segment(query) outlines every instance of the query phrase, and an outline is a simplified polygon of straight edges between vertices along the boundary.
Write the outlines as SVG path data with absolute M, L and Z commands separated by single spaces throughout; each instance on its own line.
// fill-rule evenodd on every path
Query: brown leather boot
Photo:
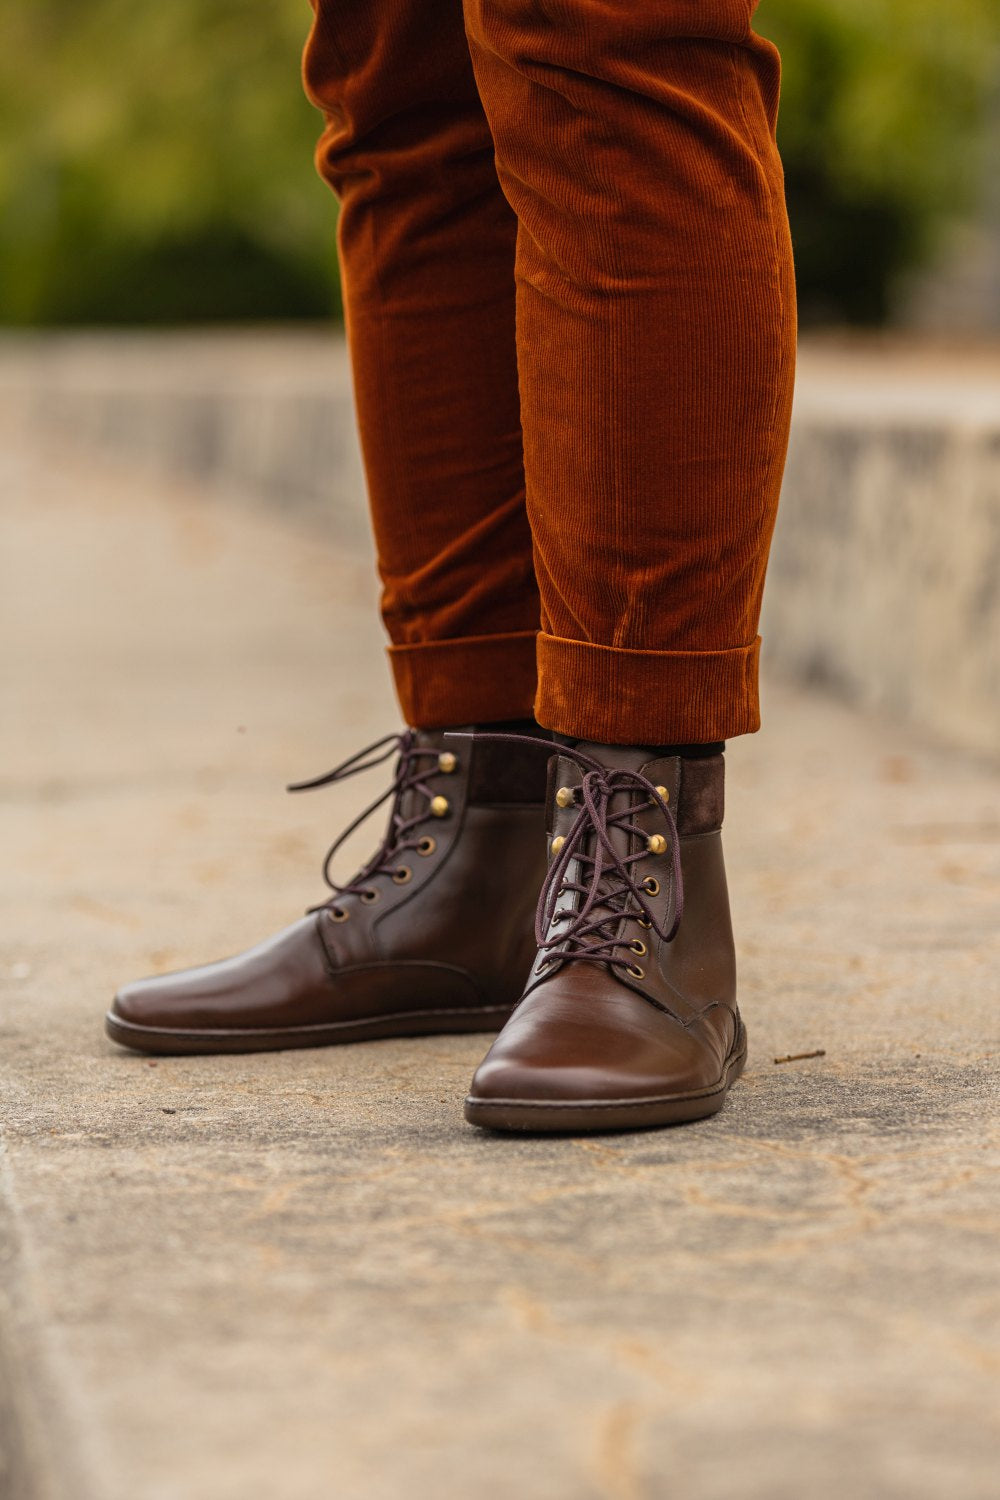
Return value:
M 235 959 L 129 984 L 116 997 L 105 1026 L 112 1040 L 141 1051 L 161 1053 L 241 1052 L 318 1045 L 400 1035 L 497 1029 L 523 988 L 535 949 L 531 918 L 545 866 L 544 770 L 552 747 L 445 737 L 444 731 L 410 731 L 388 737 L 302 789 L 341 779 L 398 754 L 392 785 L 336 840 L 323 869 L 334 895 L 293 925 Z M 392 809 L 383 843 L 351 883 L 339 887 L 328 878 L 330 860 L 348 834 L 390 796 Z
M 523 997 L 474 1076 L 464 1111 L 469 1122 L 501 1130 L 586 1131 L 650 1126 L 697 1119 L 717 1111 L 746 1061 L 746 1034 L 736 1006 L 734 950 L 721 842 L 724 778 L 723 757 L 650 759 L 650 751 L 583 743 L 552 760 L 550 864 L 537 914 L 539 950 Z

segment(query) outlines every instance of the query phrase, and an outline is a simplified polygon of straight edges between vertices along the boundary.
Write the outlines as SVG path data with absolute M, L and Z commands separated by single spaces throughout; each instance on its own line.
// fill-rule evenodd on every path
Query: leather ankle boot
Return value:
M 334 895 L 274 937 L 230 960 L 129 984 L 117 994 L 105 1026 L 112 1040 L 141 1051 L 161 1053 L 243 1052 L 307 1046 L 413 1034 L 497 1029 L 521 992 L 535 949 L 531 917 L 545 866 L 545 769 L 552 745 L 501 744 L 478 740 L 472 732 L 446 739 L 444 731 L 412 731 L 388 737 L 302 789 L 334 781 L 397 755 L 393 784 L 335 841 L 323 871 Z M 353 880 L 340 887 L 329 880 L 329 861 L 347 835 L 390 796 L 393 803 L 383 843 Z
M 539 905 L 536 932 L 540 947 L 523 996 L 475 1075 L 464 1111 L 469 1122 L 498 1129 L 573 1132 L 652 1126 L 697 1119 L 717 1111 L 746 1061 L 746 1034 L 736 1005 L 734 950 L 720 832 L 723 814 L 724 756 L 652 758 L 647 750 L 584 743 L 559 752 L 550 769 L 550 862 Z

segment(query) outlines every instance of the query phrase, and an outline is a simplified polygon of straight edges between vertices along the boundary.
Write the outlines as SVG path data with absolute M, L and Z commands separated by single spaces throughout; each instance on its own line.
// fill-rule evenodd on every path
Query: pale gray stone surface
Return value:
M 839 342 L 812 337 L 801 348 L 792 440 L 764 614 L 765 652 L 781 670 L 978 753 L 1000 755 L 1000 346 L 863 339 Z M 11 416 L 49 436 L 71 435 L 141 464 L 147 474 L 168 473 L 313 519 L 355 546 L 366 536 L 362 481 L 345 345 L 328 331 L 278 332 L 7 335 L 0 341 L 0 401 Z
M 748 1073 L 716 1120 L 670 1130 L 582 1139 L 501 1139 L 464 1126 L 459 1104 L 485 1038 L 423 1039 L 257 1057 L 145 1061 L 105 1042 L 100 1020 L 114 984 L 137 974 L 229 953 L 298 915 L 317 894 L 320 855 L 367 786 L 286 798 L 284 781 L 321 770 L 394 723 L 366 555 L 321 546 L 316 531 L 57 449 L 41 455 L 10 432 L 0 444 L 5 509 L 2 938 L 3 1277 L 0 1430 L 8 1500 L 430 1500 L 467 1494 L 510 1500 L 990 1500 L 997 1494 L 1000 1198 L 996 1071 L 1000 958 L 1000 775 L 819 698 L 768 685 L 765 732 L 731 746 L 727 836 L 751 1056 Z M 775 1056 L 819 1048 L 825 1057 L 776 1066 Z
M 872 350 L 814 344 L 804 351 L 780 513 L 769 573 L 763 628 L 769 659 L 787 673 L 837 689 L 841 695 L 980 753 L 1000 757 L 1000 350 L 961 353 L 906 346 Z
M 331 329 L 293 331 L 255 329 L 220 332 L 137 331 L 25 334 L 7 332 L 0 336 L 0 400 L 9 418 L 48 437 L 68 437 L 129 461 L 148 475 L 165 474 L 231 493 L 244 502 L 256 499 L 334 524 L 339 537 L 357 544 L 367 535 L 360 453 L 353 410 L 349 367 L 344 341 Z

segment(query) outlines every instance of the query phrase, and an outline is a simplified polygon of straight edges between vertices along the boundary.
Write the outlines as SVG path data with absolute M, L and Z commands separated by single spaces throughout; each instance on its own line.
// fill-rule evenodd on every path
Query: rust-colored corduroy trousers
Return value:
M 615 743 L 671 744 L 715 741 L 758 728 L 758 617 L 786 447 L 794 363 L 794 285 L 781 170 L 774 137 L 780 72 L 776 50 L 750 29 L 755 0 L 319 0 L 303 63 L 307 91 L 326 117 L 317 163 L 341 201 L 338 240 L 357 408 L 396 687 L 406 721 L 423 728 L 528 716 L 567 735 Z

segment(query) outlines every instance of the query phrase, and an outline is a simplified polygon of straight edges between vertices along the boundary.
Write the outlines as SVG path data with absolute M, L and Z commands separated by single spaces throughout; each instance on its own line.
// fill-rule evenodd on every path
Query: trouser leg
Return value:
M 304 57 L 305 88 L 327 120 L 316 157 L 321 172 L 341 200 L 338 241 L 356 401 L 395 682 L 405 720 L 422 727 L 529 715 L 535 691 L 535 647 L 539 610 L 525 507 L 514 327 L 514 251 L 516 219 L 498 184 L 490 135 L 472 73 L 459 0 L 315 0 L 315 19 Z
M 479 91 L 494 138 L 499 179 L 516 216 L 517 346 L 528 510 L 542 610 L 536 711 L 541 722 L 566 734 L 607 742 L 669 744 L 723 739 L 758 727 L 758 616 L 786 446 L 793 378 L 795 317 L 791 254 L 774 132 L 780 71 L 775 50 L 751 31 L 753 0 L 666 0 L 651 6 L 612 0 L 464 0 L 467 33 Z

